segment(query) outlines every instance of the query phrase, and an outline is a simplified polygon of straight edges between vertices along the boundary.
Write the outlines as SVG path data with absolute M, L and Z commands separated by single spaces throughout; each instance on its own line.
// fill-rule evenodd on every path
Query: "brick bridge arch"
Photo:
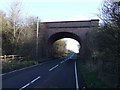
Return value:
M 97 19 L 92 19 L 92 20 L 76 21 L 68 21 L 52 22 L 44 22 L 44 23 L 46 26 L 46 37 L 44 45 L 44 50 L 45 50 L 44 52 L 46 57 L 50 57 L 52 52 L 52 44 L 56 41 L 62 38 L 72 38 L 78 41 L 80 44 L 82 48 L 80 49 L 80 53 L 83 57 L 84 56 L 88 53 L 89 48 L 88 48 L 86 35 L 88 31 L 95 30 L 97 30 L 99 25 L 99 20 Z
M 52 53 L 51 51 L 53 51 L 53 48 L 52 47 L 55 41 L 56 41 L 63 38 L 70 38 L 74 39 L 79 42 L 79 43 L 81 46 L 82 48 L 81 41 L 80 37 L 73 33 L 69 32 L 60 32 L 56 33 L 49 37 L 48 42 L 47 40 L 48 50 L 47 48 L 48 52 L 47 50 L 48 54 L 49 55 L 52 56 Z M 50 55 L 50 54 L 51 54 L 51 55 Z

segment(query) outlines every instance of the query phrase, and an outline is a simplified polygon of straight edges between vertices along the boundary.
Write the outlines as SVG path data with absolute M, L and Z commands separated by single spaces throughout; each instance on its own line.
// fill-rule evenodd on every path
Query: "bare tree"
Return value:
M 116 2 L 113 0 L 105 0 L 102 5 L 102 9 L 101 7 L 99 16 L 102 20 L 104 23 L 104 24 L 108 24 L 115 23 L 119 26 L 120 26 L 120 1 Z
M 13 42 L 18 41 L 19 36 L 19 32 L 20 34 L 22 29 L 20 28 L 22 23 L 21 20 L 22 22 L 21 13 L 22 15 L 21 11 L 21 7 L 22 3 L 18 0 L 17 2 L 17 0 L 13 2 L 12 3 L 10 7 L 9 21 L 9 27 L 10 29 L 13 33 Z

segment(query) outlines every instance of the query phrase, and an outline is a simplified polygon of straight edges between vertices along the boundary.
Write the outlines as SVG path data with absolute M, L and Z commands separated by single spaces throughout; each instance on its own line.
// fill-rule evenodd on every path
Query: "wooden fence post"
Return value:
M 4 55 L 4 59 L 6 62 L 6 55 Z
M 14 55 L 12 55 L 12 60 L 14 60 Z

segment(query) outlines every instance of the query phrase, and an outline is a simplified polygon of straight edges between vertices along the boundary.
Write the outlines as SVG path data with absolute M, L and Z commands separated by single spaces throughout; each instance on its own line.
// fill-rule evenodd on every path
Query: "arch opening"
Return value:
M 53 34 L 48 40 L 48 53 L 52 58 L 54 55 L 53 51 L 52 53 L 53 49 L 53 46 L 55 42 L 60 40 L 64 40 L 66 44 L 66 50 L 69 50 L 69 53 L 71 51 L 72 52 L 73 51 L 75 53 L 79 53 L 80 50 L 82 46 L 81 43 L 80 37 L 73 33 L 67 32 L 58 32 L 60 33 Z M 79 46 L 79 50 L 74 51 L 73 49 L 76 49 L 74 48 L 78 49 Z M 70 45 L 72 47 L 70 50 Z M 75 45 L 76 42 L 77 45 Z M 66 53 L 67 53 L 67 52 L 66 51 Z
M 79 42 L 71 38 L 63 38 L 61 39 L 60 39 L 54 42 L 52 48 L 53 46 L 53 51 L 52 49 L 53 53 L 53 57 L 62 57 L 66 56 L 71 53 L 79 53 L 80 48 L 80 44 L 78 43 Z
M 66 44 L 66 49 L 71 51 L 75 53 L 79 53 L 80 47 L 80 46 L 79 42 L 74 39 L 70 38 L 62 38 L 65 40 Z

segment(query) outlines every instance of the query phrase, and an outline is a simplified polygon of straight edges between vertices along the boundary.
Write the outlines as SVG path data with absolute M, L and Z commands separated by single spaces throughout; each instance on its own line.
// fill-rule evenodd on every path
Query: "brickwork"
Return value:
M 69 21 L 53 22 L 44 22 L 44 23 L 46 26 L 46 43 L 44 45 L 45 51 L 46 49 L 46 56 L 50 56 L 50 55 L 52 51 L 52 44 L 57 40 L 63 38 L 72 38 L 76 40 L 80 43 L 82 48 L 80 50 L 84 57 L 85 52 L 86 52 L 88 47 L 87 47 L 86 43 L 87 45 L 86 40 L 86 33 L 91 30 L 95 30 L 98 29 L 99 24 L 99 20 L 98 19 L 94 19 L 92 20 L 76 21 Z
M 55 22 L 46 22 L 48 28 L 73 28 L 86 27 L 96 27 L 98 24 L 98 20 L 88 20 L 84 21 L 69 21 Z

